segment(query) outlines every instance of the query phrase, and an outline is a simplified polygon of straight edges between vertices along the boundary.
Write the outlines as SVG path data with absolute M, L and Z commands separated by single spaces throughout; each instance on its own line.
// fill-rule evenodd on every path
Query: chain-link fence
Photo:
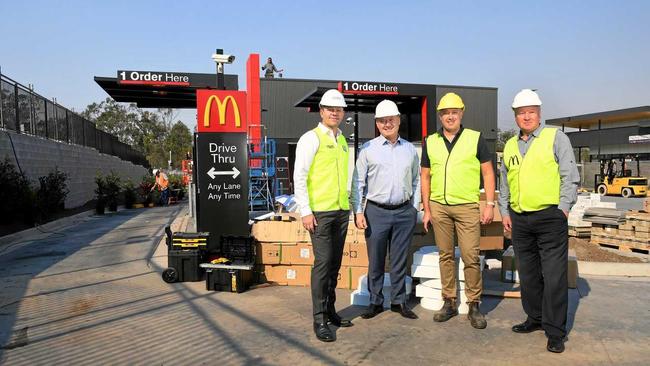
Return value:
M 96 128 L 94 123 L 56 103 L 43 97 L 17 82 L 0 73 L 0 128 L 24 134 L 32 135 L 62 142 L 95 148 L 102 153 L 113 155 L 130 162 L 147 167 L 149 165 L 144 155 L 130 146 L 121 142 L 114 136 Z

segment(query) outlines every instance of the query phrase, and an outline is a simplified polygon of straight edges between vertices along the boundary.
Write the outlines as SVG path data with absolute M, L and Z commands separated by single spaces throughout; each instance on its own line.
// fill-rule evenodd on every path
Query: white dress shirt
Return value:
M 307 177 L 315 155 L 320 147 L 319 138 L 315 131 L 309 130 L 301 136 L 297 144 L 294 171 L 294 197 L 298 207 L 301 217 L 311 215 L 312 211 L 309 205 L 309 197 L 307 189 Z M 337 137 L 342 133 L 340 129 L 337 129 L 336 137 L 331 129 L 327 128 L 322 122 L 318 124 L 318 128 L 329 136 L 336 145 L 337 143 Z

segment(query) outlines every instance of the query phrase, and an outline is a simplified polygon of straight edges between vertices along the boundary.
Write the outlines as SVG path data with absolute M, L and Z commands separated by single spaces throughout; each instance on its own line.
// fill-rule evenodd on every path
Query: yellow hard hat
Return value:
M 437 107 L 437 111 L 453 108 L 460 109 L 464 110 L 465 106 L 460 96 L 452 92 L 446 94 L 441 98 Z

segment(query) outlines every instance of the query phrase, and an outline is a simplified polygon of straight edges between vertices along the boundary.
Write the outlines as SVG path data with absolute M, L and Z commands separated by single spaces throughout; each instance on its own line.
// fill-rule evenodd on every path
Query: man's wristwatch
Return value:
M 495 205 L 496 205 L 494 201 L 487 201 L 486 204 L 490 206 L 495 207 Z

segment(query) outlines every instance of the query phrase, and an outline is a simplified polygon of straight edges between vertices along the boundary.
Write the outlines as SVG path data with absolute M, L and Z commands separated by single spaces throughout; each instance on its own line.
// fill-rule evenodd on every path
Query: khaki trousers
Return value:
M 480 229 L 480 213 L 478 203 L 455 205 L 444 205 L 430 200 L 430 207 L 435 240 L 440 252 L 439 262 L 442 286 L 442 294 L 445 299 L 457 298 L 457 285 L 454 246 L 454 231 L 457 238 L 462 260 L 464 264 L 465 286 L 465 292 L 468 302 L 480 302 L 482 289 L 482 282 L 479 253 Z

